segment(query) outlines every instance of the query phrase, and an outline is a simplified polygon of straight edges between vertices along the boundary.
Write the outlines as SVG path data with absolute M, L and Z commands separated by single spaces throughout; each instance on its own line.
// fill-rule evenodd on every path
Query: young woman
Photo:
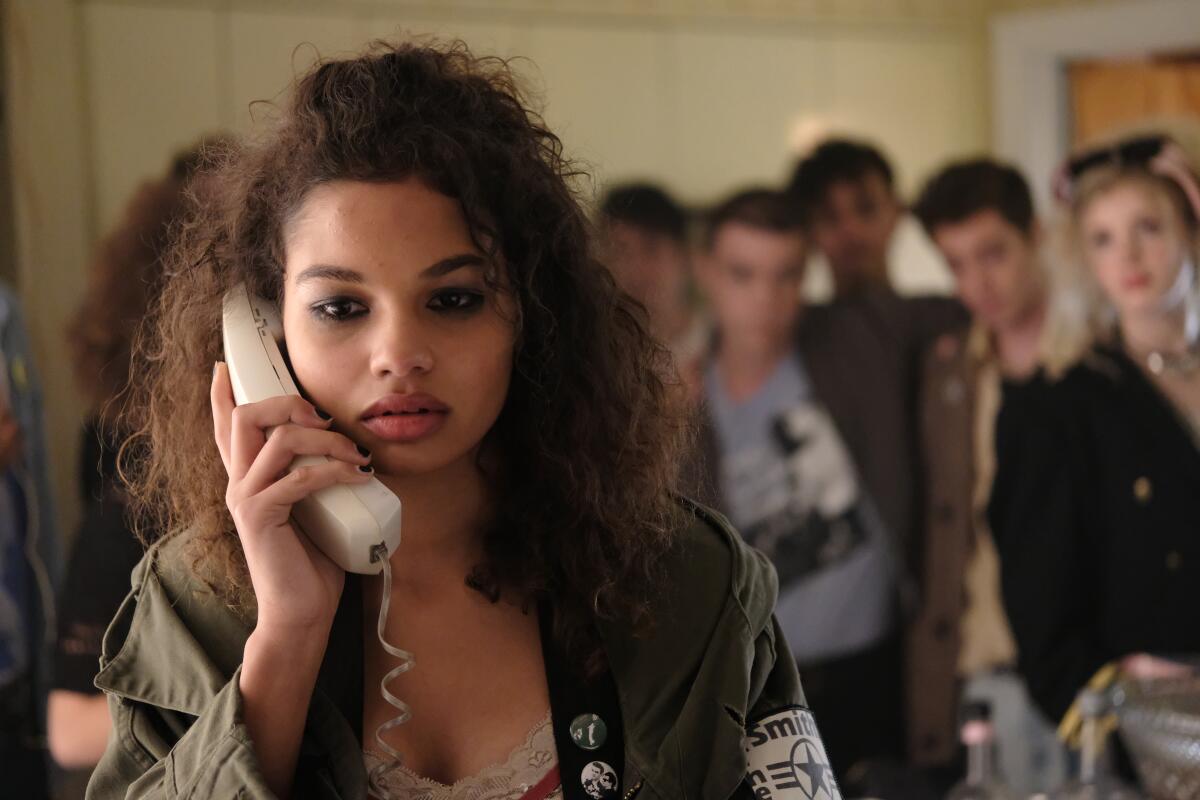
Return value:
M 1047 381 L 1009 394 L 997 426 L 998 468 L 989 510 L 1001 553 L 1004 599 L 1018 644 L 1020 666 L 1037 701 L 1052 720 L 1063 720 L 1080 688 L 1109 681 L 1116 675 L 1165 676 L 1184 673 L 1188 655 L 1200 653 L 1200 431 L 1200 292 L 1195 273 L 1200 244 L 1200 200 L 1195 169 L 1178 146 L 1164 136 L 1147 136 L 1081 154 L 1066 166 L 1060 186 L 1066 212 L 1069 256 L 1062 261 L 1048 321 Z
M 134 588 L 107 634 L 98 682 L 108 693 L 116 732 L 90 786 L 91 797 L 365 796 L 395 797 L 567 798 L 749 796 L 754 785 L 793 778 L 758 770 L 785 748 L 810 786 L 836 796 L 787 648 L 773 622 L 774 574 L 721 519 L 675 495 L 677 454 L 686 426 L 666 380 L 668 356 L 645 332 L 643 315 L 589 256 L 589 231 L 569 184 L 576 174 L 556 139 L 528 109 L 503 62 L 473 58 L 463 46 L 376 45 L 359 58 L 322 64 L 301 79 L 270 130 L 227 154 L 198 181 L 196 206 L 170 253 L 171 275 L 134 367 L 141 383 L 130 449 L 142 466 L 133 488 L 160 539 L 133 575 Z M 373 474 L 403 501 L 403 542 L 390 560 L 395 582 L 385 599 L 380 579 L 344 574 L 289 522 L 291 505 L 320 487 L 368 480 Z M 235 407 L 219 334 L 222 296 L 241 282 L 280 307 L 290 365 L 307 399 L 281 398 Z M 415 667 L 387 685 L 413 709 L 410 722 L 388 729 L 396 710 L 380 696 L 380 680 L 396 665 L 374 636 L 383 601 L 391 608 L 384 636 L 415 654 Z M 304 453 L 331 457 L 325 466 L 286 471 Z M 402 766 L 386 759 L 388 747 L 403 753 Z

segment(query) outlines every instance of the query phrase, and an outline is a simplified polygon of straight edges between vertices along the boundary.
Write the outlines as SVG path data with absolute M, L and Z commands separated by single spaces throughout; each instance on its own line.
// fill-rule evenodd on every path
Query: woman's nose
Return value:
M 396 319 L 385 325 L 381 325 L 375 333 L 376 339 L 373 346 L 370 366 L 372 373 L 378 376 L 407 377 L 414 374 L 426 374 L 434 368 L 433 350 L 420 324 L 412 320 Z
M 1126 257 L 1129 261 L 1135 263 L 1139 262 L 1142 254 L 1142 243 L 1138 234 L 1131 234 L 1125 241 L 1123 250 Z

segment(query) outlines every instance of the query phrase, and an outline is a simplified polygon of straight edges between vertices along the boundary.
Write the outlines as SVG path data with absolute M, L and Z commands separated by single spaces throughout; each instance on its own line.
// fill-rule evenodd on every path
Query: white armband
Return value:
M 744 744 L 747 761 L 747 778 L 755 797 L 761 800 L 842 800 L 812 712 L 800 706 L 791 706 L 748 724 Z

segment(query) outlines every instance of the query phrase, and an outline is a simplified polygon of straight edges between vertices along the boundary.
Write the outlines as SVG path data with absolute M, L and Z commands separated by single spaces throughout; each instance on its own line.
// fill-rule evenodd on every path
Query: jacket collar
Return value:
M 227 681 L 239 662 L 250 627 L 231 610 L 212 600 L 211 593 L 202 604 L 194 591 L 170 593 L 150 562 L 157 551 L 152 550 L 133 573 L 134 589 L 124 600 L 104 637 L 100 672 L 94 681 L 97 687 L 113 694 L 195 716 L 199 714 Z M 184 623 L 184 618 L 193 620 L 193 626 Z
M 94 682 L 98 688 L 126 698 L 197 716 L 239 667 L 253 623 L 216 599 L 213 593 L 181 569 L 171 567 L 180 545 L 171 539 L 160 547 L 152 548 L 133 573 L 134 588 L 119 609 L 104 637 L 102 667 Z M 363 689 L 361 579 L 349 573 L 316 685 L 340 709 L 357 737 L 361 737 Z

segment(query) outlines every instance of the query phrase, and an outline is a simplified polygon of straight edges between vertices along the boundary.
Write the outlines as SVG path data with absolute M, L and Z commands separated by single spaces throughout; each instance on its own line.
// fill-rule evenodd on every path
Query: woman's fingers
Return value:
M 329 486 L 340 484 L 358 484 L 368 482 L 373 475 L 369 472 L 362 472 L 357 465 L 339 461 L 329 461 L 319 464 L 299 467 L 256 494 L 245 496 L 230 507 L 240 535 L 245 539 L 247 532 L 277 529 L 287 524 L 292 506 L 313 493 Z
M 1191 676 L 1195 671 L 1195 667 L 1187 663 L 1158 657 L 1143 653 L 1137 653 L 1125 657 L 1121 662 L 1122 669 L 1135 678 L 1144 680 L 1182 678 Z
M 238 406 L 231 413 L 230 453 L 229 470 L 231 481 L 240 481 L 246 474 L 266 442 L 269 429 L 291 422 L 297 425 L 324 430 L 331 424 L 331 420 L 318 415 L 313 405 L 299 396 L 286 395 L 269 398 L 261 401 Z
M 230 471 L 230 460 L 231 446 L 230 442 L 231 418 L 235 403 L 226 365 L 222 362 L 215 362 L 210 390 L 210 402 L 213 417 L 214 435 L 219 452 L 227 473 Z
M 275 397 L 241 406 L 236 406 L 228 365 L 218 361 L 214 366 L 210 396 L 214 425 L 214 436 L 223 462 L 232 480 L 237 482 L 247 473 L 268 437 L 267 429 L 290 422 L 315 429 L 327 428 L 332 420 L 319 416 L 312 404 L 300 397 L 292 395 Z
M 351 439 L 337 432 L 308 428 L 289 424 L 273 428 L 267 435 L 267 441 L 238 485 L 237 493 L 242 496 L 257 494 L 279 479 L 282 473 L 290 466 L 297 456 L 326 456 L 357 466 L 368 464 L 370 459 Z

